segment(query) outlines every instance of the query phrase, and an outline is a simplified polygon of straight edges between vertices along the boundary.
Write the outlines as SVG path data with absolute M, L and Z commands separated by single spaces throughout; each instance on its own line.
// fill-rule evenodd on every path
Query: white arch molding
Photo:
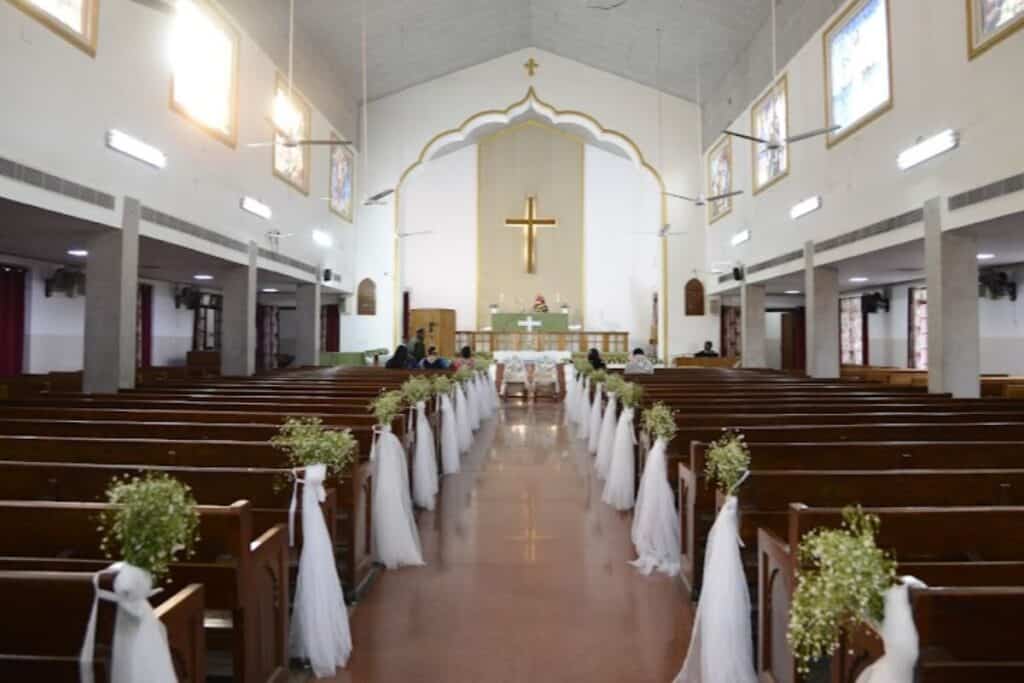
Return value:
M 429 161 L 469 145 L 502 129 L 530 120 L 540 121 L 572 134 L 597 147 L 630 160 L 637 168 L 649 175 L 659 190 L 661 225 L 665 225 L 668 221 L 664 182 L 660 173 L 644 156 L 639 147 L 627 134 L 603 127 L 597 119 L 583 112 L 572 110 L 561 110 L 541 99 L 531 85 L 523 98 L 504 108 L 480 111 L 465 119 L 460 125 L 437 134 L 424 145 L 415 161 L 404 169 L 396 186 L 393 216 L 393 248 L 394 344 L 400 344 L 402 305 L 399 222 L 402 187 L 411 174 Z M 661 268 L 662 280 L 659 294 L 660 312 L 658 324 L 659 346 L 663 361 L 669 364 L 668 323 L 668 238 L 661 237 Z

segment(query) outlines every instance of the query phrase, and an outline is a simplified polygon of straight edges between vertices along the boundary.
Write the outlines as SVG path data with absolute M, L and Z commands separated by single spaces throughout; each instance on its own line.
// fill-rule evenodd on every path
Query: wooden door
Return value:
M 782 349 L 781 353 L 782 369 L 788 371 L 804 371 L 806 367 L 806 343 L 805 312 L 802 307 L 791 311 L 783 312 L 781 321 Z
M 410 314 L 410 334 L 415 336 L 415 331 L 421 328 L 425 330 L 425 343 L 426 347 L 435 346 L 442 357 L 453 358 L 456 352 L 455 343 L 455 309 L 411 309 Z

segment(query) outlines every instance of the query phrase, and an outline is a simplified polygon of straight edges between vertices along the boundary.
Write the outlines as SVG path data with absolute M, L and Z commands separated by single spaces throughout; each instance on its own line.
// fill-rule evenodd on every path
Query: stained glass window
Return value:
M 13 4 L 21 8 L 59 35 L 65 38 L 91 55 L 95 54 L 96 46 L 96 26 L 97 0 L 13 0 Z

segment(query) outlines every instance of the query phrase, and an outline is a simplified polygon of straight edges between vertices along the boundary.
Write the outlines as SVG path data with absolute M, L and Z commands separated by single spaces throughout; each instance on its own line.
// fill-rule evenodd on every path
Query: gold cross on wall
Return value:
M 540 65 L 533 57 L 529 57 L 531 58 L 523 65 L 527 71 L 529 76 L 532 77 L 534 76 L 537 69 Z
M 505 220 L 505 227 L 523 228 L 525 241 L 524 248 L 524 254 L 527 274 L 532 274 L 536 272 L 536 230 L 540 227 L 558 227 L 557 220 L 550 218 L 546 219 L 537 217 L 537 202 L 535 196 L 528 196 L 526 204 L 525 217 L 521 219 L 509 218 Z

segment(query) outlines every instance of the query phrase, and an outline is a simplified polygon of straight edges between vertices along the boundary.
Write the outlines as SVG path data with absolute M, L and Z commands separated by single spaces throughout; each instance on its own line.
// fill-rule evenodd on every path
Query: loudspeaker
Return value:
M 732 271 L 733 279 L 738 282 L 744 280 L 744 271 L 742 267 L 734 267 Z
M 323 271 L 322 278 L 324 282 L 331 282 L 332 280 L 333 274 L 331 269 L 324 269 Z

